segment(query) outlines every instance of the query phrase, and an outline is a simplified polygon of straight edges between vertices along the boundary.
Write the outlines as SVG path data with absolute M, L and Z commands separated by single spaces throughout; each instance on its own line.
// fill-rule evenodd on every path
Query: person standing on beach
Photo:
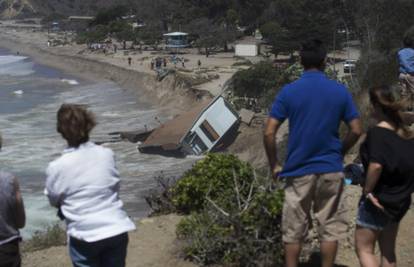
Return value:
M 119 175 L 115 165 L 114 154 L 110 149 L 99 146 L 89 141 L 89 134 L 96 124 L 93 114 L 80 105 L 63 104 L 57 114 L 57 130 L 67 142 L 68 146 L 59 158 L 51 162 L 47 168 L 47 175 L 45 192 L 51 205 L 58 208 L 67 225 L 67 233 L 69 240 L 69 251 L 72 262 L 75 267 L 124 267 L 127 253 L 128 237 L 128 232 L 134 230 L 135 226 L 123 209 L 123 204 L 119 197 L 120 182 Z
M 22 240 L 18 229 L 22 229 L 25 225 L 26 219 L 24 205 L 17 178 L 11 174 L 0 169 L 0 267 L 21 267 L 21 259 L 19 247 L 19 242 Z M 0 149 L 2 145 L 0 135 Z
M 128 57 L 128 65 L 131 66 L 132 60 L 132 58 L 130 57 Z
M 409 111 L 413 111 L 414 105 L 414 37 L 407 33 L 406 34 L 403 41 L 404 46 L 405 47 L 398 52 L 398 59 L 400 67 L 399 70 L 399 77 L 401 88 L 402 86 L 401 97 L 404 98 L 408 103 L 408 107 L 407 107 Z
M 327 53 L 322 42 L 318 40 L 312 40 L 303 44 L 300 52 L 301 62 L 305 70 L 301 78 L 283 88 L 276 98 L 267 121 L 264 134 L 264 143 L 272 174 L 275 180 L 282 178 L 285 182 L 285 201 L 283 209 L 282 224 L 283 239 L 285 246 L 285 261 L 286 267 L 297 267 L 302 244 L 312 222 L 310 214 L 313 203 L 313 211 L 318 224 L 318 230 L 322 259 L 322 267 L 333 267 L 338 246 L 338 241 L 346 235 L 348 227 L 343 200 L 344 181 L 343 168 L 343 155 L 356 143 L 362 132 L 358 113 L 351 95 L 343 85 L 329 79 L 324 73 Z M 287 160 L 282 170 L 277 157 L 277 148 L 276 137 L 281 125 L 287 118 L 289 122 L 289 135 Z M 342 120 L 349 126 L 348 134 L 342 143 L 339 137 L 339 127 Z

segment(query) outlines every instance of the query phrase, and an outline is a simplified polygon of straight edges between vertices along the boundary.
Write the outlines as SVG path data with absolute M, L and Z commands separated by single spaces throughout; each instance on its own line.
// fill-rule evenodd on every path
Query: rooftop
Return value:
M 188 33 L 180 32 L 173 32 L 169 33 L 163 35 L 169 37 L 172 36 L 188 36 Z
M 173 150 L 178 148 L 183 138 L 188 132 L 198 118 L 201 112 L 202 112 L 208 107 L 211 102 L 209 101 L 203 101 L 197 105 L 189 111 L 180 115 L 173 119 L 165 123 L 154 131 L 146 140 L 141 147 L 160 147 L 166 150 Z

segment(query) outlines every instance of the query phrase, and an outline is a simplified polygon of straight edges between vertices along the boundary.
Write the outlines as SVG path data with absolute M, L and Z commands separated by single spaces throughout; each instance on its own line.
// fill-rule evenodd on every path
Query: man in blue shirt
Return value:
M 342 202 L 344 185 L 343 166 L 343 156 L 357 141 L 362 131 L 358 113 L 352 99 L 351 95 L 343 85 L 328 78 L 323 71 L 325 67 L 327 53 L 321 41 L 313 40 L 303 44 L 300 54 L 305 71 L 301 78 L 283 88 L 276 98 L 268 119 L 264 135 L 264 144 L 274 178 L 283 177 L 286 181 L 282 224 L 283 238 L 285 245 L 285 259 L 286 267 L 297 267 L 302 244 L 312 222 L 310 214 L 312 208 L 318 224 L 318 232 L 321 243 L 322 267 L 332 267 L 334 263 L 339 239 L 343 238 L 347 231 L 348 226 Z M 287 118 L 289 122 L 289 135 L 287 159 L 283 168 L 280 167 L 276 154 L 277 150 L 276 135 L 281 125 Z M 350 127 L 348 133 L 342 143 L 339 137 L 339 128 L 342 120 Z
M 409 31 L 405 36 L 403 42 L 405 47 L 398 52 L 399 70 L 400 73 L 399 78 L 402 89 L 401 96 L 408 101 L 408 110 L 412 111 L 414 106 L 414 42 L 413 37 L 411 37 Z

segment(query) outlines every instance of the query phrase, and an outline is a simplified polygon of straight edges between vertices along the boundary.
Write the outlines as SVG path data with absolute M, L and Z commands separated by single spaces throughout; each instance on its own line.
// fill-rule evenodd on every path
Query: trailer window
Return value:
M 200 126 L 200 128 L 202 131 L 213 144 L 215 142 L 220 138 L 219 134 L 218 134 L 207 120 L 205 120 Z

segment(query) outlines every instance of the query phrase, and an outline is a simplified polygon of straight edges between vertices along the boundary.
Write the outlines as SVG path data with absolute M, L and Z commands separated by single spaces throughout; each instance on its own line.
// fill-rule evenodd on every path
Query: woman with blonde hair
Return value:
M 366 140 L 361 147 L 361 159 L 366 171 L 366 180 L 363 186 L 363 196 L 360 202 L 356 223 L 357 227 L 355 235 L 356 250 L 362 267 L 387 267 L 396 266 L 396 257 L 395 248 L 399 224 L 411 205 L 411 195 L 414 191 L 414 135 L 404 123 L 402 113 L 404 106 L 396 100 L 392 91 L 387 85 L 370 89 L 370 100 L 372 107 L 372 116 L 378 123 L 368 131 Z M 375 256 L 375 245 L 378 241 L 381 254 L 380 262 Z
M 89 134 L 96 124 L 93 114 L 81 105 L 63 104 L 57 114 L 57 130 L 67 142 L 68 146 L 60 157 L 50 163 L 47 169 L 47 176 L 45 193 L 48 197 L 51 204 L 59 209 L 61 215 L 66 221 L 69 240 L 69 253 L 75 267 L 115 267 L 124 267 L 127 252 L 128 238 L 127 232 L 134 230 L 135 226 L 123 209 L 123 204 L 119 197 L 119 191 L 120 183 L 119 174 L 115 166 L 114 154 L 110 149 L 99 146 L 89 141 Z

